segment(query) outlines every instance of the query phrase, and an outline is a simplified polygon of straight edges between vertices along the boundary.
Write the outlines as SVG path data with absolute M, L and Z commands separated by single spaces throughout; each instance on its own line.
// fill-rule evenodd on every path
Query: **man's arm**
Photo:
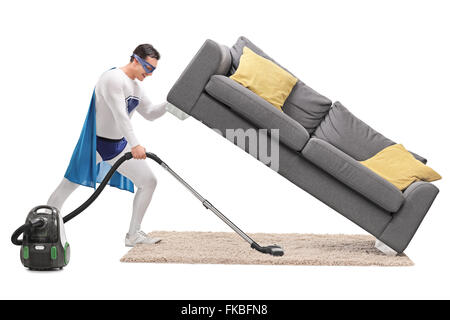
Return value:
M 152 121 L 160 117 L 165 114 L 167 102 L 164 102 L 160 104 L 155 104 L 157 105 L 152 104 L 148 97 L 144 95 L 139 106 L 138 106 L 136 110 L 146 119 L 150 121 Z

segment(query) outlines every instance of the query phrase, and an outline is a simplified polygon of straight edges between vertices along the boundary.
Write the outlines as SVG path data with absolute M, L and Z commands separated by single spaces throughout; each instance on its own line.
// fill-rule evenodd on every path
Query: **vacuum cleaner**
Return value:
M 20 256 L 23 265 L 28 268 L 34 270 L 40 270 L 61 269 L 67 265 L 70 259 L 70 247 L 65 236 L 64 225 L 83 211 L 92 204 L 103 190 L 114 173 L 117 169 L 124 161 L 132 159 L 132 152 L 127 152 L 115 162 L 93 194 L 81 205 L 76 209 L 62 218 L 58 209 L 50 206 L 44 205 L 38 206 L 32 209 L 27 216 L 25 224 L 18 228 L 12 235 L 11 240 L 13 244 L 21 246 Z M 147 151 L 146 156 L 160 165 L 188 189 L 196 198 L 200 200 L 205 208 L 210 210 L 246 241 L 250 244 L 251 248 L 263 253 L 275 256 L 283 256 L 284 252 L 282 248 L 277 245 L 261 246 L 257 243 L 234 224 L 207 200 L 205 199 L 157 156 Z M 18 238 L 23 234 L 22 240 Z
M 20 256 L 22 264 L 30 269 L 35 270 L 61 269 L 68 264 L 70 257 L 70 247 L 66 239 L 63 220 L 57 208 L 45 205 L 41 205 L 33 208 L 27 216 L 25 224 L 16 230 L 12 236 L 12 242 L 17 245 L 21 245 Z M 23 239 L 19 241 L 18 237 L 23 233 Z

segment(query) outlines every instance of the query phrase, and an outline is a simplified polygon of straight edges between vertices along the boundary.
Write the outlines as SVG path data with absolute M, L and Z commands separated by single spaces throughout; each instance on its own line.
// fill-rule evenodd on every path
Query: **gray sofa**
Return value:
M 211 40 L 206 41 L 183 72 L 168 94 L 167 100 L 178 108 L 224 136 L 227 129 L 241 129 L 245 132 L 251 129 L 278 129 L 278 131 L 266 130 L 268 135 L 276 133 L 279 144 L 279 161 L 277 172 L 282 176 L 352 221 L 377 238 L 380 242 L 399 253 L 403 252 L 410 242 L 438 193 L 438 188 L 429 182 L 415 182 L 402 192 L 390 183 L 368 169 L 359 162 L 367 159 L 394 142 L 376 131 L 355 116 L 339 102 L 332 101 L 310 88 L 299 79 L 282 108 L 282 113 L 266 101 L 228 77 L 237 69 L 242 49 L 245 45 L 258 54 L 279 64 L 245 37 L 240 37 L 232 47 L 221 45 Z M 250 154 L 250 147 L 248 141 L 243 144 L 231 139 L 236 144 Z M 426 164 L 426 159 L 411 152 L 419 160 Z M 252 153 L 261 162 L 260 155 Z

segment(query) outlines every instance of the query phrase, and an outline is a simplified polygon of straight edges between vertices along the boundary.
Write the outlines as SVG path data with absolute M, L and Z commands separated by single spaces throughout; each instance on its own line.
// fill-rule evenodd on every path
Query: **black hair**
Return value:
M 158 51 L 150 44 L 140 44 L 139 47 L 138 45 L 132 53 L 137 55 L 144 60 L 149 56 L 158 60 L 160 59 L 160 55 Z M 131 56 L 130 62 L 132 62 L 134 58 L 135 57 Z

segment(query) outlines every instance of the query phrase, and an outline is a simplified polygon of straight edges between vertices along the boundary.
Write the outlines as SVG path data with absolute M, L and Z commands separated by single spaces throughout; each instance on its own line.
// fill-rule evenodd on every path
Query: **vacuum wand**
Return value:
M 239 235 L 250 244 L 252 248 L 262 253 L 266 253 L 275 256 L 283 256 L 284 252 L 280 246 L 275 245 L 267 246 L 263 247 L 256 243 L 256 242 L 240 229 L 224 215 L 207 200 L 205 199 L 194 189 L 177 174 L 166 164 L 154 154 L 151 155 L 159 160 L 150 157 L 148 153 L 147 156 L 151 158 L 157 162 L 173 176 L 189 190 L 195 197 L 201 201 L 205 208 L 210 210 L 223 221 Z
M 283 250 L 280 246 L 274 245 L 263 247 L 258 244 L 234 224 L 207 200 L 205 199 L 187 183 L 156 155 L 147 151 L 146 156 L 160 165 L 166 170 L 188 189 L 195 197 L 201 201 L 205 208 L 210 210 L 230 227 L 245 240 L 250 244 L 252 248 L 260 252 L 270 254 L 274 256 L 281 256 L 284 254 Z M 127 152 L 115 162 L 93 194 L 81 205 L 63 218 L 63 222 L 66 223 L 78 215 L 93 203 L 105 187 L 118 167 L 125 161 L 133 158 L 131 152 Z M 15 231 L 11 239 L 14 244 L 20 245 L 22 241 L 17 238 L 32 226 L 28 224 L 25 224 Z M 36 221 L 36 225 L 40 222 Z

